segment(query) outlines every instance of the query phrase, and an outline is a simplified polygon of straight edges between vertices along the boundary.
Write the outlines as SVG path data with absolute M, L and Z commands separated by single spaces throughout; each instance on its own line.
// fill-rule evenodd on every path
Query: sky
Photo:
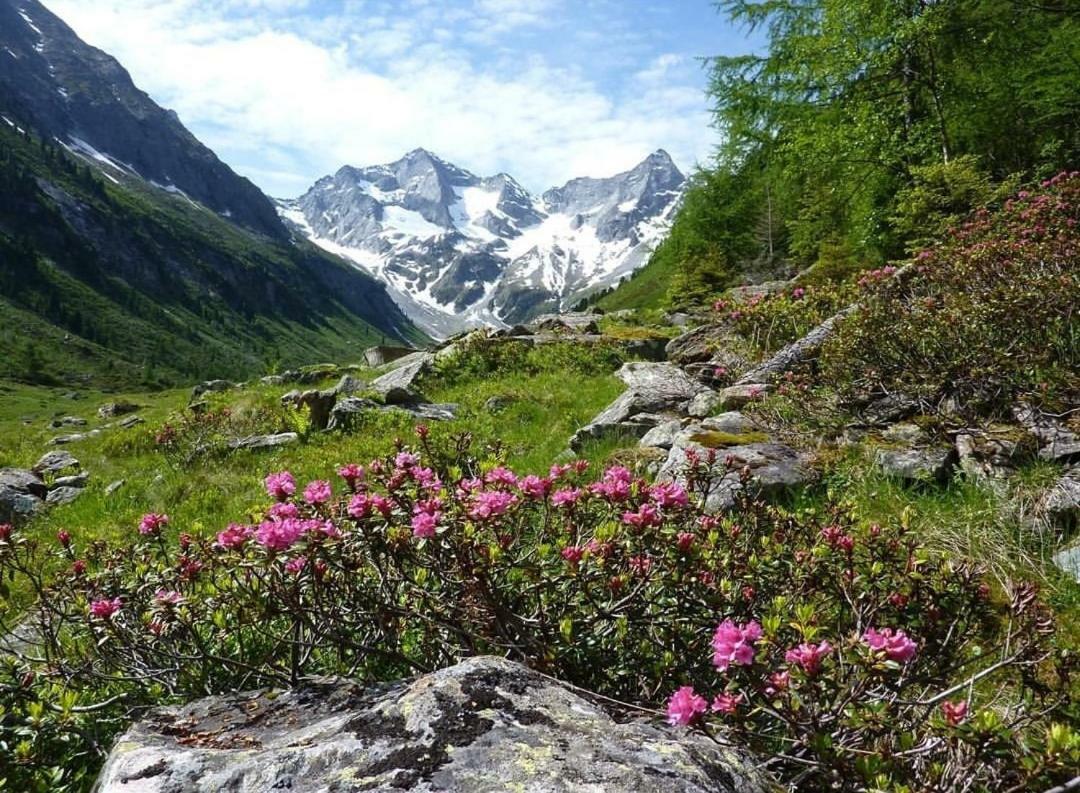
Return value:
M 708 110 L 704 56 L 748 52 L 758 43 L 750 33 L 727 22 L 709 0 L 42 0 L 88 42 L 114 55 L 158 104 L 174 109 L 188 128 L 226 162 L 275 197 L 299 196 L 317 179 L 347 164 L 359 166 L 390 162 L 419 146 L 482 176 L 507 171 L 535 193 L 579 176 L 607 176 L 630 168 L 659 147 L 668 150 L 683 171 L 708 159 L 718 140 Z

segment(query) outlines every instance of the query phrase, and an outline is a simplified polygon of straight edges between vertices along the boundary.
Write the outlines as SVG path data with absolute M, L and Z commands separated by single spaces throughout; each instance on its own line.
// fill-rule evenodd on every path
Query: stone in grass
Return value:
M 253 436 L 234 440 L 229 443 L 230 448 L 236 450 L 253 450 L 279 448 L 299 442 L 299 434 L 291 432 L 277 434 Z
M 694 731 L 676 730 L 654 720 L 633 720 L 609 709 L 607 703 L 505 659 L 478 657 L 410 681 L 370 686 L 346 680 L 321 678 L 292 691 L 224 695 L 152 712 L 117 741 L 94 788 L 100 793 L 177 793 L 359 790 L 476 793 L 523 791 L 570 793 L 657 793 L 764 793 L 772 788 L 755 757 Z
M 751 383 L 753 384 L 736 385 L 725 388 L 720 391 L 714 409 L 730 411 L 736 410 L 761 399 L 768 395 L 772 389 L 766 384 Z
M 1067 529 L 1074 527 L 1080 520 L 1080 465 L 1075 465 L 1066 471 L 1047 491 L 1040 503 L 1040 511 L 1044 514 L 1055 524 Z
M 927 448 L 895 449 L 878 449 L 876 455 L 876 463 L 888 476 L 907 482 L 943 482 L 947 480 L 955 459 L 955 449 L 946 447 L 933 447 Z
M 45 502 L 51 506 L 58 506 L 71 503 L 84 493 L 84 489 L 80 487 L 63 486 L 57 487 L 50 491 Z
M 70 452 L 62 450 L 56 450 L 48 452 L 42 456 L 34 466 L 33 471 L 40 474 L 54 474 L 69 470 L 78 470 L 81 466 L 79 460 L 73 456 Z
M 98 408 L 98 415 L 103 419 L 114 418 L 132 413 L 141 409 L 140 405 L 125 401 L 119 401 L 117 402 L 107 403 Z

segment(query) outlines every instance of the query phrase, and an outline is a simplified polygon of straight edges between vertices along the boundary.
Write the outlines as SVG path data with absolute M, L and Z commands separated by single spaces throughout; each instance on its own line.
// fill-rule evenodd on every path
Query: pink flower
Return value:
M 501 466 L 493 469 L 486 474 L 484 479 L 487 484 L 511 487 L 516 487 L 518 483 L 518 478 L 513 472 L 506 468 Z
M 561 551 L 561 556 L 569 563 L 576 566 L 580 561 L 584 554 L 584 549 L 578 546 L 566 546 Z
M 440 515 L 437 513 L 418 512 L 412 519 L 413 536 L 420 539 L 426 539 L 435 537 L 438 522 Z
M 650 499 L 661 508 L 684 507 L 688 505 L 688 496 L 684 488 L 678 484 L 673 482 L 658 484 L 651 488 L 649 495 Z
M 696 694 L 692 686 L 683 686 L 674 693 L 669 700 L 667 708 L 667 720 L 673 726 L 689 726 L 700 718 L 708 710 L 708 704 L 704 697 Z
M 941 708 L 948 725 L 955 727 L 965 720 L 968 710 L 968 705 L 966 701 L 962 701 L 954 702 L 946 701 L 942 703 Z
M 519 501 L 516 495 L 503 491 L 486 491 L 478 494 L 473 506 L 469 511 L 469 517 L 475 520 L 486 520 L 503 515 Z
M 792 300 L 800 300 L 804 297 L 806 293 L 805 289 L 801 287 L 798 287 L 792 291 Z
M 832 646 L 827 641 L 823 641 L 819 644 L 803 643 L 795 648 L 787 651 L 784 658 L 788 663 L 801 667 L 808 676 L 816 675 L 820 671 L 823 660 L 832 650 Z
M 572 466 L 565 464 L 553 464 L 549 471 L 549 478 L 556 481 L 562 478 L 572 470 Z
M 264 521 L 255 532 L 255 539 L 261 545 L 272 551 L 283 551 L 292 546 L 307 530 L 306 522 L 296 519 L 287 519 L 282 521 Z
M 766 693 L 770 696 L 774 696 L 778 693 L 787 689 L 790 684 L 790 674 L 787 670 L 773 672 L 769 678 L 769 684 L 766 688 Z
M 713 663 L 719 670 L 726 671 L 732 663 L 743 665 L 752 665 L 755 655 L 754 644 L 761 636 L 762 631 L 759 623 L 752 621 L 744 625 L 738 625 L 729 618 L 718 625 L 712 641 L 713 651 Z
M 713 712 L 722 713 L 728 715 L 736 714 L 739 705 L 742 701 L 743 697 L 741 693 L 732 695 L 734 694 L 721 693 L 715 697 L 712 703 L 711 708 Z
M 632 481 L 632 476 L 628 469 L 618 466 L 607 469 L 602 481 L 592 484 L 588 490 L 612 503 L 624 501 L 629 498 Z
M 399 452 L 395 458 L 395 468 L 406 470 L 418 464 L 420 460 L 418 455 L 408 452 Z
M 903 630 L 894 631 L 889 628 L 885 628 L 880 631 L 870 627 L 863 635 L 863 640 L 873 651 L 883 653 L 890 660 L 902 663 L 910 661 L 915 655 L 917 651 L 917 644 L 909 638 Z
M 622 517 L 622 523 L 639 528 L 659 525 L 662 521 L 660 515 L 655 506 L 651 504 L 644 504 L 640 507 L 638 512 L 625 512 Z
M 278 501 L 285 501 L 295 493 L 296 487 L 295 479 L 291 473 L 287 471 L 272 473 L 265 478 L 265 486 L 268 493 L 271 497 Z
M 66 548 L 70 545 L 72 540 L 71 535 L 67 530 L 62 529 L 57 532 L 57 540 L 62 546 Z
M 346 483 L 350 490 L 355 490 L 358 483 L 365 477 L 365 471 L 363 467 L 357 464 L 348 464 L 338 469 L 338 474 Z
M 650 572 L 652 565 L 652 561 L 650 557 L 645 555 L 632 556 L 629 560 L 629 566 L 632 572 L 641 576 L 645 576 Z
M 372 506 L 385 518 L 389 518 L 393 509 L 394 503 L 390 498 L 379 495 L 372 495 L 370 501 Z
M 287 561 L 284 566 L 285 571 L 291 574 L 296 575 L 300 573 L 306 565 L 307 561 L 306 557 L 298 556 Z
M 218 533 L 217 538 L 217 546 L 224 549 L 230 549 L 237 548 L 243 545 L 254 531 L 251 527 L 234 524 L 230 524 L 226 529 Z
M 289 502 L 275 502 L 268 511 L 269 517 L 274 520 L 283 520 L 299 517 L 299 509 L 296 504 Z
M 183 602 L 184 599 L 180 592 L 173 590 L 168 590 L 160 589 L 155 592 L 155 600 L 162 605 L 176 606 Z
M 145 535 L 157 534 L 161 528 L 169 523 L 169 516 L 161 514 L 148 513 L 142 517 L 138 529 L 140 534 Z
M 556 507 L 571 507 L 579 500 L 582 495 L 582 490 L 574 488 L 565 488 L 555 492 L 552 497 L 552 504 Z
M 309 483 L 306 487 L 304 493 L 304 500 L 308 503 L 313 505 L 322 504 L 330 500 L 332 496 L 332 491 L 330 483 L 324 480 L 317 480 Z
M 360 493 L 353 496 L 348 504 L 347 511 L 350 516 L 356 519 L 363 519 L 371 515 L 374 509 L 371 497 L 364 493 Z
M 408 472 L 413 479 L 420 487 L 430 491 L 438 491 L 441 487 L 441 483 L 435 471 L 425 467 L 415 466 Z
M 107 599 L 101 599 L 93 601 L 90 605 L 89 609 L 91 616 L 101 619 L 109 619 L 119 611 L 123 604 L 121 599 L 118 597 L 111 600 Z
M 521 492 L 528 498 L 536 500 L 543 500 L 551 490 L 552 486 L 552 480 L 539 477 L 535 475 L 529 475 L 519 480 L 518 486 Z
M 691 548 L 696 539 L 696 535 L 690 532 L 679 532 L 676 538 L 676 544 L 680 551 L 684 552 L 688 552 Z

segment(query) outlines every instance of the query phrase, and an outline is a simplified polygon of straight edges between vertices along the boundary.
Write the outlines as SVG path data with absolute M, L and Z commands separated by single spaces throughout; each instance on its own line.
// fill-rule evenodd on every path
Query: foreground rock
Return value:
M 0 523 L 13 523 L 22 521 L 30 518 L 43 508 L 48 489 L 43 480 L 34 472 L 12 468 L 0 468 Z
M 939 447 L 926 448 L 896 449 L 879 449 L 876 454 L 876 463 L 888 476 L 908 482 L 942 482 L 947 481 L 955 456 L 953 448 Z
M 252 450 L 278 448 L 299 442 L 299 434 L 292 432 L 254 436 L 237 439 L 230 442 L 229 447 L 235 450 Z
M 156 712 L 119 739 L 99 779 L 98 793 L 263 793 L 270 790 L 313 791 L 409 791 L 471 793 L 522 791 L 573 793 L 753 793 L 770 789 L 750 759 L 699 734 L 614 718 L 601 703 L 514 663 L 495 658 L 476 658 L 411 682 L 366 687 L 345 681 L 321 680 L 304 689 L 277 695 L 253 694 L 214 698 Z
M 435 357 L 429 353 L 414 353 L 398 360 L 396 368 L 374 380 L 369 387 L 388 404 L 405 404 L 424 401 L 416 389 L 416 382 L 430 367 Z

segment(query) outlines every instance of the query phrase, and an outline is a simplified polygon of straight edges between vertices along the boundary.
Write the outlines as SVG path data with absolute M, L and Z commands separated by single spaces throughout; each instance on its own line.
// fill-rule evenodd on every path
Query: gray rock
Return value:
M 670 325 L 674 327 L 687 327 L 689 324 L 691 319 L 689 314 L 681 312 L 674 312 L 666 315 L 665 318 Z
M 86 420 L 78 417 L 70 416 L 66 416 L 50 421 L 50 427 L 55 428 L 74 426 L 84 426 L 88 423 Z
M 333 391 L 340 396 L 350 396 L 366 389 L 366 383 L 350 375 L 347 374 L 342 376 Z
M 71 503 L 84 493 L 84 488 L 78 487 L 62 486 L 64 487 L 58 487 L 50 491 L 45 502 L 51 506 L 57 506 Z
M 126 484 L 126 480 L 120 479 L 122 480 L 117 480 L 109 484 L 104 491 L 106 496 L 111 496 L 124 486 Z
M 878 426 L 893 423 L 916 414 L 920 406 L 916 399 L 900 393 L 895 393 L 880 398 L 872 402 L 862 410 L 861 417 L 866 424 Z
M 496 414 L 505 410 L 517 401 L 517 398 L 511 395 L 497 395 L 489 398 L 484 405 L 484 411 L 490 413 Z
M 752 383 L 732 386 L 723 389 L 718 392 L 718 399 L 713 408 L 729 411 L 737 410 L 745 406 L 761 399 L 769 394 L 771 390 L 770 386 L 763 384 Z
M 858 303 L 845 309 L 827 320 L 800 339 L 784 347 L 771 358 L 743 375 L 736 384 L 767 383 L 772 382 L 794 367 L 808 360 L 817 354 L 824 342 L 830 337 L 841 322 L 858 308 Z
M 331 412 L 327 428 L 331 431 L 352 429 L 357 418 L 363 411 L 380 409 L 380 405 L 372 400 L 356 397 L 345 397 L 336 403 Z
M 92 436 L 88 433 L 73 433 L 54 437 L 47 444 L 51 446 L 57 446 L 80 442 Z
M 671 420 L 654 427 L 647 432 L 640 442 L 641 447 L 653 447 L 663 449 L 671 449 L 683 428 L 682 420 Z
M 328 428 L 333 409 L 338 399 L 338 393 L 336 389 L 322 390 L 311 390 L 300 393 L 293 391 L 281 398 L 282 404 L 290 404 L 297 408 L 307 408 L 309 415 L 309 423 L 312 430 L 321 431 Z
M 928 437 L 925 431 L 917 425 L 909 423 L 900 423 L 887 427 L 882 434 L 883 438 L 891 442 L 912 445 L 923 443 L 927 441 Z
M 719 348 L 732 342 L 732 333 L 726 324 L 707 324 L 696 328 L 668 342 L 666 349 L 668 360 L 681 365 L 708 361 L 713 358 Z
M 790 286 L 790 281 L 769 281 L 757 284 L 753 284 L 731 288 L 725 295 L 735 304 L 744 304 L 757 297 L 765 297 L 782 292 Z
M 48 473 L 54 474 L 71 469 L 76 470 L 81 467 L 80 462 L 70 452 L 58 450 L 48 452 L 40 458 L 33 468 L 34 472 L 40 474 Z
M 388 406 L 382 409 L 390 409 L 403 410 L 416 419 L 431 421 L 447 421 L 456 419 L 459 411 L 458 405 L 446 403 L 420 403 L 411 405 Z
M 593 314 L 579 313 L 568 313 L 564 314 L 550 314 L 537 317 L 528 327 L 532 332 L 547 331 L 569 331 L 585 334 L 599 334 L 599 327 L 597 322 L 598 316 Z
M 755 422 L 738 411 L 731 411 L 707 418 L 700 422 L 702 429 L 736 435 L 757 431 L 761 428 Z
M 84 471 L 77 474 L 59 477 L 53 482 L 53 488 L 67 487 L 80 488 L 85 488 L 89 480 L 90 476 L 89 472 Z
M 340 367 L 335 364 L 323 364 L 306 367 L 295 375 L 296 382 L 303 384 L 314 384 L 337 376 L 340 372 Z
M 616 715 L 601 701 L 506 660 L 480 657 L 411 681 L 371 686 L 335 679 L 319 679 L 291 692 L 262 692 L 214 697 L 152 713 L 118 740 L 98 779 L 97 793 L 255 793 L 288 788 L 299 793 L 354 790 L 473 793 L 528 791 L 535 793 L 765 793 L 772 786 L 752 757 L 701 734 Z
M 1040 459 L 1055 462 L 1066 462 L 1080 459 L 1080 436 L 1066 430 L 1053 436 L 1040 449 L 1038 455 Z
M 145 421 L 142 417 L 133 415 L 123 419 L 118 424 L 118 426 L 125 429 L 128 429 L 145 423 Z
M 225 380 L 218 379 L 204 382 L 199 384 L 194 387 L 191 395 L 191 401 L 195 401 L 205 394 L 210 393 L 219 393 L 230 390 L 236 386 L 233 383 Z
M 0 471 L 0 523 L 20 523 L 36 515 L 44 506 L 43 500 L 47 494 L 47 487 L 40 477 L 30 471 L 3 467 Z
M 1073 528 L 1080 520 L 1080 465 L 1075 465 L 1066 471 L 1047 491 L 1040 503 L 1040 511 L 1053 523 L 1065 529 Z
M 966 476 L 977 481 L 988 482 L 1000 482 L 1012 474 L 1015 469 L 1014 462 L 1019 452 L 1019 444 L 1012 440 L 996 437 L 989 433 L 974 428 L 956 435 L 955 442 L 959 466 Z
M 0 486 L 39 497 L 44 498 L 47 492 L 47 487 L 39 475 L 32 471 L 12 468 L 0 468 Z
M 271 375 L 260 378 L 260 383 L 269 386 L 280 386 L 286 384 L 288 381 L 284 375 Z
M 299 441 L 299 434 L 292 432 L 254 436 L 234 440 L 229 443 L 229 448 L 236 450 L 252 450 L 284 447 Z
M 364 351 L 364 355 L 365 363 L 370 367 L 374 368 L 379 367 L 400 359 L 417 351 L 409 347 L 381 345 L 369 348 Z
M 385 400 L 386 404 L 406 404 L 423 401 L 415 386 L 420 377 L 429 369 L 434 359 L 430 353 L 420 353 L 401 359 L 402 365 L 381 376 L 371 383 L 371 389 Z
M 724 404 L 724 400 L 722 396 L 714 391 L 708 390 L 700 393 L 691 400 L 688 406 L 687 411 L 690 416 L 699 418 L 703 418 L 708 416 Z
M 98 414 L 102 419 L 114 418 L 132 413 L 141 409 L 141 406 L 125 401 L 120 401 L 105 404 L 99 407 Z
M 911 482 L 946 481 L 955 458 L 955 450 L 947 447 L 896 449 L 878 449 L 875 458 L 877 464 L 889 476 Z
M 705 507 L 708 512 L 724 511 L 733 508 L 739 495 L 745 488 L 755 496 L 771 497 L 790 489 L 809 483 L 815 477 L 806 457 L 787 445 L 773 442 L 763 442 L 716 449 L 717 460 L 730 463 L 730 470 L 715 485 L 706 498 Z M 659 479 L 683 482 L 688 459 L 687 452 L 693 449 L 703 460 L 710 450 L 691 439 L 697 428 L 690 427 L 678 436 L 658 474 Z M 742 468 L 748 468 L 751 474 L 744 484 L 741 474 Z
M 1022 403 L 1013 408 L 1014 418 L 1037 439 L 1040 447 L 1038 455 L 1043 460 L 1058 462 L 1068 462 L 1080 459 L 1080 436 L 1073 432 L 1057 417 L 1045 414 L 1035 407 Z
M 1063 549 L 1056 553 L 1053 558 L 1055 563 L 1060 569 L 1080 584 L 1080 543 L 1069 548 Z

